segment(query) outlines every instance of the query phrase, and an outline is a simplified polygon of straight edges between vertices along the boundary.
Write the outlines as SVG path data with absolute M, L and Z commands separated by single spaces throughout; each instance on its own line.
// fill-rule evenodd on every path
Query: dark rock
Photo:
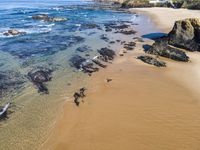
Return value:
M 96 29 L 101 29 L 100 26 L 96 25 L 98 24 L 89 23 L 87 24 L 81 24 L 81 30 L 92 29 L 98 28 Z
M 98 50 L 99 54 L 103 57 L 105 61 L 112 60 L 113 60 L 115 55 L 116 55 L 114 51 L 108 48 L 100 48 L 102 49 Z
M 107 82 L 111 82 L 113 80 L 109 78 L 106 79 Z
M 147 53 L 156 55 L 161 56 L 172 59 L 177 61 L 181 61 L 185 62 L 189 61 L 189 57 L 185 54 L 186 53 L 182 51 L 177 48 L 170 46 L 166 40 L 158 40 L 147 50 L 146 51 Z
M 107 67 L 106 66 L 106 65 L 102 63 L 97 59 L 92 59 L 93 62 L 97 65 L 103 68 Z
M 116 40 L 116 42 L 120 42 L 122 40 Z
M 128 35 L 136 34 L 137 32 L 135 30 L 129 29 L 125 29 L 127 30 L 119 30 L 114 33 L 119 33 L 123 34 Z
M 162 61 L 160 61 L 152 57 L 148 56 L 138 56 L 140 57 L 136 57 L 139 59 L 148 64 L 149 64 L 159 67 L 166 67 L 166 63 Z
M 188 19 L 177 21 L 176 21 L 172 30 L 169 34 L 169 42 L 170 44 L 180 48 L 183 48 L 190 51 L 200 51 L 200 20 L 196 18 L 191 18 L 193 19 Z
M 111 41 L 108 43 L 113 44 L 115 43 L 115 41 Z
M 40 20 L 50 22 L 61 22 L 69 20 L 67 18 L 55 17 L 49 17 L 49 16 L 45 14 L 40 14 L 42 15 L 38 15 L 32 16 L 32 19 L 36 20 Z
M 86 60 L 86 59 L 78 55 L 73 55 L 75 56 L 71 57 L 69 61 L 70 61 L 70 64 L 71 66 L 76 68 L 77 69 L 81 69 L 83 62 L 87 61 Z
M 99 70 L 99 68 L 95 67 L 94 66 L 93 62 L 91 60 L 87 59 L 84 58 L 78 55 L 74 55 L 74 56 L 70 58 L 70 64 L 71 66 L 77 68 L 75 69 L 79 69 L 81 70 L 85 73 L 90 73 L 88 74 L 95 72 Z
M 28 77 L 31 82 L 37 87 L 38 91 L 39 92 L 47 94 L 49 93 L 48 90 L 48 89 L 45 84 L 47 82 L 51 81 L 52 78 L 51 73 L 52 75 L 52 70 L 48 69 L 44 69 L 42 70 L 38 69 L 34 70 L 36 69 L 32 70 L 28 73 Z
M 74 93 L 74 102 L 76 105 L 77 106 L 81 105 L 80 104 L 80 98 L 84 99 L 83 98 L 87 95 L 85 94 L 86 88 L 82 87 L 84 88 L 80 88 L 79 91 Z
M 91 51 L 91 47 L 87 46 L 88 45 L 84 45 L 82 46 L 77 48 L 76 51 L 82 52 Z
M 8 32 L 3 33 L 3 35 L 8 36 L 12 36 L 23 35 L 27 33 L 25 32 L 19 31 L 17 30 L 14 29 L 10 30 L 6 31 Z

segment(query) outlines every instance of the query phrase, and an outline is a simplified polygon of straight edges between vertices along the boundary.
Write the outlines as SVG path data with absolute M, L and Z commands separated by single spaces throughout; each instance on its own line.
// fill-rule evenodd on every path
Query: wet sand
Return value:
M 135 58 L 144 52 L 141 49 L 141 44 L 138 44 L 136 50 L 129 52 L 122 57 L 117 57 L 113 63 L 107 68 L 101 70 L 90 78 L 87 96 L 82 104 L 77 108 L 72 101 L 65 104 L 63 108 L 64 112 L 62 116 L 55 126 L 48 140 L 42 145 L 41 149 L 64 150 L 120 150 L 124 149 L 129 150 L 135 149 L 140 150 L 168 150 L 172 149 L 181 150 L 190 150 L 199 149 L 200 133 L 200 122 L 199 87 L 198 72 L 196 70 L 199 65 L 199 54 L 191 53 L 187 53 L 191 58 L 191 62 L 187 63 L 180 63 L 164 59 L 167 63 L 167 68 L 158 68 L 145 64 Z M 166 24 L 164 32 L 171 27 Z M 112 78 L 112 81 L 108 83 L 106 81 L 107 78 Z

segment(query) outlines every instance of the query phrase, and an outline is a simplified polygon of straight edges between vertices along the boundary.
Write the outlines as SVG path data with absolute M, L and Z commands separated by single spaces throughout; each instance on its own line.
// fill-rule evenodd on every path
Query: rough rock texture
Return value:
M 115 56 L 116 55 L 114 51 L 110 49 L 105 47 L 106 48 L 100 48 L 102 49 L 98 50 L 99 54 L 102 56 L 104 61 L 113 60 Z
M 13 30 L 8 30 L 8 31 L 3 33 L 3 35 L 8 36 L 14 36 L 26 34 L 26 32 L 22 32 L 15 29 L 11 29 Z
M 57 17 L 49 17 L 49 16 L 45 14 L 40 14 L 42 15 L 38 15 L 32 16 L 32 19 L 36 20 L 40 20 L 50 22 L 61 22 L 69 20 L 67 18 Z
M 35 69 L 37 70 L 32 70 L 28 73 L 28 77 L 31 82 L 38 88 L 38 92 L 39 92 L 47 94 L 49 93 L 48 89 L 45 84 L 46 82 L 51 81 L 52 77 L 51 74 L 52 74 L 52 70 L 46 69 Z
M 141 56 L 137 57 L 137 58 L 146 63 L 149 64 L 159 67 L 166 67 L 166 63 L 162 61 L 160 61 L 152 57 L 148 56 Z
M 94 64 L 91 60 L 87 59 L 84 58 L 78 55 L 75 55 L 71 57 L 69 61 L 70 61 L 70 65 L 75 68 L 78 69 L 82 70 L 85 74 L 86 73 L 90 74 L 99 70 L 99 68 L 95 67 L 94 68 Z
M 137 7 L 151 7 L 152 6 L 149 2 L 149 0 L 125 0 L 122 4 L 122 8 L 126 8 Z
M 165 57 L 168 58 L 178 61 L 182 61 L 185 62 L 189 61 L 189 57 L 187 56 L 185 52 L 182 51 L 177 48 L 173 47 L 167 44 L 169 43 L 164 39 L 165 40 L 157 40 L 147 51 L 146 49 L 146 53 L 152 54 Z
M 172 30 L 169 34 L 169 44 L 173 45 L 177 47 L 183 48 L 190 51 L 200 51 L 200 20 L 196 18 L 190 18 L 192 19 L 188 19 L 177 21 L 176 21 L 174 26 Z

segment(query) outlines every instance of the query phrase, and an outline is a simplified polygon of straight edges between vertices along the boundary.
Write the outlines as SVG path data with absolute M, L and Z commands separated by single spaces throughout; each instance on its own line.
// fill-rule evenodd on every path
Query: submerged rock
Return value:
M 45 84 L 47 82 L 51 81 L 52 78 L 51 73 L 52 75 L 52 70 L 47 69 L 39 70 L 41 69 L 37 70 L 38 69 L 34 70 L 33 70 L 28 73 L 28 77 L 31 82 L 38 88 L 38 92 L 44 93 L 47 94 L 49 93 L 48 89 Z
M 187 56 L 185 52 L 182 51 L 175 47 L 168 45 L 168 42 L 164 40 L 157 40 L 150 48 L 146 50 L 147 53 L 156 55 L 161 56 L 172 59 L 177 61 L 181 61 L 185 62 L 189 61 L 189 57 Z
M 15 29 L 11 29 L 13 30 L 8 30 L 8 31 L 3 33 L 3 35 L 8 36 L 12 36 L 23 35 L 27 33 L 25 32 L 19 31 Z
M 98 50 L 99 54 L 103 57 L 103 60 L 107 62 L 109 60 L 113 60 L 115 56 L 116 55 L 114 51 L 110 49 L 105 47 L 106 48 L 100 48 L 102 49 Z
M 166 67 L 166 63 L 162 61 L 160 61 L 150 56 L 141 56 L 137 57 L 137 58 L 146 63 L 149 64 L 159 67 Z
M 172 30 L 169 34 L 169 42 L 170 44 L 178 47 L 183 48 L 190 51 L 200 51 L 200 20 L 196 18 L 190 18 L 192 19 L 188 19 L 177 21 L 176 21 Z
M 87 46 L 88 45 L 84 45 L 82 46 L 77 48 L 76 51 L 82 52 L 91 51 L 92 50 L 91 47 Z
M 92 23 L 87 23 L 89 24 L 81 24 L 81 30 L 92 29 L 96 29 L 94 28 L 101 30 L 100 26 L 96 24 Z
M 101 39 L 106 42 L 109 42 L 109 37 L 108 39 L 107 35 L 103 34 L 100 36 L 100 40 Z
M 36 20 L 40 20 L 50 22 L 61 22 L 69 20 L 67 18 L 57 17 L 51 17 L 45 14 L 42 14 L 38 15 L 32 16 L 32 19 Z
M 91 60 L 87 59 L 84 58 L 78 55 L 75 55 L 71 57 L 69 61 L 70 61 L 70 65 L 75 68 L 78 69 L 82 70 L 84 73 L 88 73 L 90 74 L 99 70 L 99 68 L 95 67 L 94 68 L 94 64 Z

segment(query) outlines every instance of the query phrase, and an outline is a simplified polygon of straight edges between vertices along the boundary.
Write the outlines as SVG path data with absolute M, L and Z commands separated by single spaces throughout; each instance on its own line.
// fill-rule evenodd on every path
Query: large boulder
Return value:
M 152 54 L 159 56 L 160 56 L 172 59 L 173 60 L 186 62 L 189 61 L 189 57 L 187 56 L 185 52 L 182 51 L 177 48 L 170 45 L 168 43 L 166 39 L 159 39 L 161 40 L 157 40 L 150 48 L 146 50 L 147 53 Z
M 192 19 L 188 19 L 176 21 L 172 30 L 168 35 L 169 37 L 169 44 L 173 45 L 177 47 L 183 48 L 190 51 L 200 51 L 200 20 L 196 18 L 190 18 Z
M 73 67 L 82 71 L 85 73 L 86 73 L 90 74 L 99 70 L 99 68 L 95 67 L 94 68 L 94 64 L 92 60 L 83 58 L 84 57 L 77 55 L 75 55 L 71 57 L 69 61 L 70 61 L 71 68 L 72 67 Z
M 99 54 L 103 57 L 102 58 L 104 61 L 113 60 L 115 56 L 116 55 L 114 51 L 110 49 L 105 47 L 106 48 L 100 48 L 102 49 L 98 50 Z

